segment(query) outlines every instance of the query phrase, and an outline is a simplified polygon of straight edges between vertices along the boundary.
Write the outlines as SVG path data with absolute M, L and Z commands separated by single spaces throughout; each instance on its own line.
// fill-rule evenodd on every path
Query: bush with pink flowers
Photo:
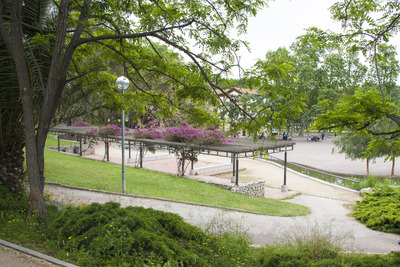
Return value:
M 116 125 L 108 125 L 99 129 L 99 134 L 106 135 L 120 136 L 122 135 L 121 131 L 121 127 L 119 127 Z
M 132 133 L 135 138 L 154 139 L 164 139 L 164 131 L 163 131 L 159 128 L 156 126 L 150 126 L 150 127 L 142 129 L 139 128 L 134 130 L 133 133 Z
M 223 145 L 231 141 L 230 140 L 226 140 L 223 132 L 215 128 L 211 128 L 204 130 L 193 128 L 187 125 L 179 127 L 171 127 L 164 130 L 155 126 L 143 129 L 135 129 L 133 132 L 133 136 L 137 138 L 156 139 L 161 139 L 172 142 L 189 143 L 195 144 L 210 145 Z

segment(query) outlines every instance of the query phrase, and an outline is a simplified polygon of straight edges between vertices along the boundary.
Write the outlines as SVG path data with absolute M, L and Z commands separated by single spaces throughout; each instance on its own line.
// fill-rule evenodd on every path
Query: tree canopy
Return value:
M 354 94 L 346 96 L 329 108 L 327 100 L 320 105 L 326 112 L 318 117 L 315 125 L 316 129 L 330 129 L 335 128 L 339 130 L 348 129 L 355 131 L 365 132 L 377 136 L 382 136 L 388 139 L 397 139 L 400 134 L 400 113 L 397 94 L 398 88 L 396 84 L 399 73 L 399 64 L 395 57 L 394 48 L 385 44 L 399 31 L 400 23 L 400 3 L 396 1 L 375 1 L 371 0 L 355 1 L 346 0 L 339 2 L 332 6 L 331 10 L 334 19 L 341 21 L 345 33 L 329 34 L 315 28 L 311 29 L 311 40 L 321 43 L 337 42 L 343 44 L 350 51 L 361 51 L 371 64 L 371 74 L 364 84 Z M 383 120 L 391 120 L 396 126 L 389 129 L 377 128 L 373 126 Z
M 117 75 L 125 75 L 130 79 L 135 95 L 126 94 L 126 98 L 133 101 L 142 108 L 149 103 L 156 103 L 166 111 L 170 107 L 179 106 L 179 102 L 175 102 L 166 93 L 158 91 L 160 85 L 168 85 L 174 92 L 175 99 L 190 98 L 194 104 L 186 108 L 194 118 L 208 120 L 209 116 L 199 110 L 196 103 L 217 102 L 215 91 L 218 87 L 218 79 L 235 64 L 235 53 L 242 41 L 230 37 L 231 30 L 235 28 L 241 33 L 245 32 L 248 16 L 256 15 L 258 9 L 264 5 L 263 1 L 257 0 L 235 1 L 200 1 L 196 0 L 168 1 L 143 1 L 109 0 L 102 1 L 84 0 L 60 0 L 56 1 L 38 0 L 27 1 L 19 0 L 5 0 L 0 2 L 0 33 L 15 67 L 14 74 L 17 78 L 23 113 L 25 132 L 27 167 L 30 184 L 30 203 L 29 212 L 39 210 L 38 216 L 46 217 L 43 198 L 44 176 L 44 146 L 49 128 L 59 106 L 62 94 L 69 84 L 88 83 L 87 76 L 106 92 L 116 90 L 115 81 Z M 48 63 L 44 64 L 45 60 L 32 51 L 43 48 L 49 58 Z M 103 61 L 115 63 L 120 73 L 111 73 Z M 26 18 L 33 11 L 48 15 L 37 20 Z M 184 65 L 181 60 L 176 61 L 169 51 L 176 53 L 185 58 Z M 36 91 L 40 91 L 40 102 L 35 101 Z M 35 67 L 37 75 L 32 76 L 31 67 Z M 48 23 L 52 18 L 55 24 Z M 26 58 L 33 58 L 32 63 Z M 34 34 L 28 35 L 28 30 Z

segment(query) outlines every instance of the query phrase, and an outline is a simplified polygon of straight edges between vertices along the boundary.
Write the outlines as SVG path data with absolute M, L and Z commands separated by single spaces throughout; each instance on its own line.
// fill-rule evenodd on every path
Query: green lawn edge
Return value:
M 304 206 L 284 201 L 257 197 L 253 197 L 235 193 L 210 185 L 189 179 L 176 176 L 148 170 L 126 167 L 126 194 L 131 194 L 140 196 L 160 198 L 188 202 L 224 207 L 259 213 L 267 215 L 288 216 L 301 216 L 309 214 L 310 210 Z M 45 150 L 45 173 L 46 181 L 65 185 L 111 192 L 120 193 L 122 187 L 121 166 L 106 162 L 102 162 L 66 154 L 50 150 Z

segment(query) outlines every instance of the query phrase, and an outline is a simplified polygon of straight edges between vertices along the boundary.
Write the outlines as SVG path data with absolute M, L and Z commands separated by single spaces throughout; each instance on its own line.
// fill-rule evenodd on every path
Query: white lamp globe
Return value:
M 124 76 L 122 76 L 117 78 L 116 83 L 119 89 L 126 90 L 129 86 L 129 79 Z

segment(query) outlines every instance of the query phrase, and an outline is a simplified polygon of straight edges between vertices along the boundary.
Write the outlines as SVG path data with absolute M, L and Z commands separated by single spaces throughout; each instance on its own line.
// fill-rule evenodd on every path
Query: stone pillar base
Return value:
M 282 185 L 281 188 L 281 192 L 288 192 L 288 186 L 286 185 Z

